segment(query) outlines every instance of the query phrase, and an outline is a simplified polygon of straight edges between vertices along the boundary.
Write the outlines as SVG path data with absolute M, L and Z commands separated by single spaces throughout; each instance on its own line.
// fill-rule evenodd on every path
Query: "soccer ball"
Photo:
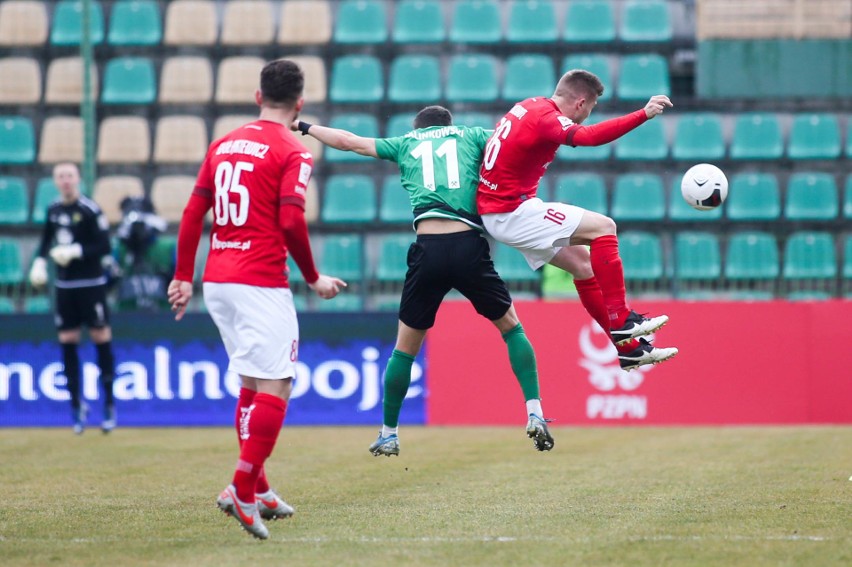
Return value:
M 728 182 L 724 173 L 714 165 L 706 163 L 702 163 L 693 166 L 684 174 L 681 184 L 681 190 L 684 200 L 695 209 L 703 211 L 714 209 L 725 201 L 728 191 Z

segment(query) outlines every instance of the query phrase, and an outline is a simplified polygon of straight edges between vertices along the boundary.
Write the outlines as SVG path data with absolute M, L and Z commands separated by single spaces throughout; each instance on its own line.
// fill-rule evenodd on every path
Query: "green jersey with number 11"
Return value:
M 400 169 L 402 185 L 408 192 L 414 215 L 414 224 L 425 218 L 444 218 L 461 221 L 483 231 L 482 223 L 476 209 L 476 194 L 479 178 L 479 169 L 485 145 L 492 132 L 481 128 L 449 125 L 424 128 L 410 131 L 403 136 L 376 140 L 377 157 L 396 162 Z

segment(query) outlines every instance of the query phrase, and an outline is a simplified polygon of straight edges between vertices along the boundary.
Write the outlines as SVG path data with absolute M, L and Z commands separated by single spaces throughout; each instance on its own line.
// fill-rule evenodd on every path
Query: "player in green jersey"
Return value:
M 511 366 L 526 399 L 527 433 L 539 451 L 551 450 L 554 444 L 542 412 L 535 354 L 515 311 L 507 286 L 495 270 L 481 220 L 476 213 L 475 197 L 483 151 L 491 131 L 452 125 L 451 111 L 439 106 L 429 106 L 420 111 L 414 119 L 414 129 L 402 136 L 382 139 L 360 137 L 348 131 L 295 121 L 291 127 L 333 148 L 396 162 L 399 167 L 403 186 L 409 193 L 417 236 L 408 253 L 408 268 L 401 297 L 396 345 L 385 371 L 383 405 L 383 426 L 376 441 L 368 448 L 373 455 L 399 455 L 398 424 L 402 403 L 410 385 L 412 363 L 422 346 L 427 330 L 433 326 L 437 311 L 445 295 L 454 288 L 471 301 L 477 312 L 493 322 L 506 343 Z

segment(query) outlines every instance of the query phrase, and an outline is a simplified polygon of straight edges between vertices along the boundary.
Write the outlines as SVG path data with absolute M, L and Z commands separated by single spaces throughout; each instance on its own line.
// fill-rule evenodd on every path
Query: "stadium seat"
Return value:
M 107 37 L 107 43 L 116 46 L 158 46 L 162 40 L 162 26 L 158 2 L 151 0 L 127 0 L 114 3 L 110 17 L 109 31 Z
M 326 313 L 349 313 L 362 311 L 364 308 L 364 302 L 362 296 L 353 290 L 349 290 L 342 293 L 329 300 L 323 300 L 318 298 L 314 298 L 314 311 Z
M 612 99 L 614 90 L 614 83 L 611 70 L 609 58 L 606 54 L 590 53 L 588 54 L 574 54 L 568 55 L 562 60 L 561 74 L 574 69 L 581 69 L 586 70 L 596 75 L 601 81 L 604 87 L 604 93 L 599 97 L 598 101 L 607 101 Z
M 675 263 L 674 270 L 675 278 L 679 280 L 706 280 L 711 281 L 720 279 L 721 273 L 721 256 L 719 239 L 716 234 L 708 232 L 685 231 L 676 233 L 674 241 Z
M 330 3 L 326 0 L 287 0 L 281 7 L 280 23 L 277 39 L 278 44 L 285 45 L 324 45 L 330 42 L 332 31 L 332 20 Z
M 557 160 L 572 162 L 579 161 L 600 161 L 609 159 L 612 150 L 613 144 L 605 144 L 598 146 L 573 147 L 565 145 L 560 146 L 557 152 Z M 584 123 L 584 125 L 589 125 L 605 120 L 609 117 L 596 114 L 592 114 Z
M 723 158 L 725 154 L 725 145 L 722 128 L 722 122 L 718 115 L 710 113 L 697 113 L 693 114 L 682 114 L 678 119 L 672 151 L 673 158 L 678 160 L 709 161 Z
M 638 54 L 622 56 L 617 95 L 620 100 L 645 100 L 656 94 L 670 95 L 671 90 L 668 63 L 662 55 L 654 54 Z
M 320 244 L 319 265 L 322 273 L 341 278 L 351 284 L 359 282 L 363 277 L 363 247 L 361 234 L 335 234 L 323 236 Z
M 81 57 L 64 57 L 53 59 L 49 64 L 47 70 L 45 94 L 45 103 L 53 105 L 79 105 L 83 97 L 83 62 Z M 96 65 L 92 65 L 90 69 L 90 92 L 93 100 L 97 101 L 98 95 L 98 74 Z
M 288 55 L 287 58 L 299 65 L 303 72 L 305 77 L 305 83 L 303 96 L 307 102 L 324 102 L 327 97 L 327 90 L 326 70 L 325 63 L 322 57 L 314 55 Z
M 783 151 L 783 144 L 781 130 L 777 117 L 773 114 L 759 113 L 744 113 L 737 117 L 735 124 L 733 138 L 730 150 L 730 158 L 735 159 L 746 159 L 750 160 L 775 159 L 782 157 Z
M 663 120 L 653 120 L 643 124 L 616 141 L 614 153 L 616 158 L 626 160 L 658 160 L 666 158 L 668 154 L 668 147 L 665 136 Z
M 15 313 L 16 309 L 14 300 L 9 297 L 0 297 L 0 314 L 6 315 Z
M 798 290 L 789 292 L 786 296 L 786 301 L 799 302 L 804 301 L 808 302 L 819 301 L 825 301 L 830 300 L 833 296 L 833 294 L 829 292 L 817 290 Z
M 846 157 L 852 158 L 852 119 L 849 119 L 846 134 Z
M 7 47 L 32 47 L 45 45 L 48 35 L 48 18 L 45 1 L 39 0 L 6 0 L 0 3 L 0 46 Z
M 0 285 L 15 285 L 23 281 L 24 275 L 19 241 L 12 237 L 0 237 Z
M 92 198 L 100 207 L 104 215 L 110 223 L 114 225 L 120 222 L 122 218 L 121 203 L 125 197 L 143 197 L 145 193 L 142 180 L 138 177 L 130 175 L 113 175 L 98 178 L 94 186 Z
M 454 43 L 469 44 L 492 44 L 499 43 L 502 38 L 502 27 L 499 4 L 494 0 L 461 0 L 455 3 L 450 32 L 450 41 Z
M 466 112 L 462 112 L 454 113 L 454 124 L 469 127 L 480 127 L 487 130 L 493 130 L 497 121 L 492 115 L 486 113 L 473 111 Z
M 396 4 L 393 32 L 393 40 L 398 43 L 418 44 L 439 43 L 443 41 L 446 35 L 443 15 L 440 1 L 434 0 L 402 0 Z
M 402 185 L 398 174 L 393 174 L 386 177 L 382 185 L 381 194 L 381 201 L 379 211 L 379 220 L 388 223 L 396 223 L 413 222 L 413 216 L 409 198 L 409 194 Z
M 457 103 L 462 102 L 495 102 L 498 96 L 497 63 L 495 58 L 490 55 L 470 55 L 456 55 L 451 57 L 446 90 L 446 98 L 451 102 Z
M 82 163 L 84 156 L 84 126 L 82 118 L 75 116 L 53 116 L 46 119 L 42 125 L 39 149 L 38 162 L 45 164 L 52 164 L 69 161 L 76 163 Z
M 154 140 L 153 162 L 161 164 L 165 163 L 174 164 L 199 164 L 204 160 L 208 146 L 208 134 L 205 121 L 201 117 L 190 115 L 161 117 L 157 123 Z
M 496 270 L 503 280 L 508 283 L 513 282 L 538 282 L 541 278 L 540 272 L 532 269 L 527 262 L 524 256 L 520 252 L 505 245 L 492 246 L 492 259 Z
M 221 115 L 215 121 L 213 129 L 212 140 L 216 140 L 236 129 L 257 119 L 257 115 L 245 114 Z M 309 138 L 306 136 L 301 139 L 302 143 Z M 307 118 L 300 114 L 301 119 Z
M 543 299 L 552 299 L 577 298 L 577 293 L 572 274 L 546 263 L 542 269 L 541 291 Z
M 328 223 L 368 223 L 375 220 L 377 212 L 377 201 L 376 190 L 372 178 L 366 175 L 352 174 L 332 175 L 327 179 L 323 194 L 321 214 L 321 221 Z
M 385 128 L 385 137 L 389 138 L 394 137 L 402 136 L 413 129 L 413 125 L 414 113 L 401 113 L 393 115 L 389 118 Z
M 379 236 L 378 249 L 378 260 L 376 264 L 375 279 L 380 282 L 403 282 L 407 271 L 407 258 L 409 249 L 416 236 L 412 232 L 401 233 L 383 234 Z
M 509 43 L 554 43 L 558 41 L 559 33 L 554 5 L 550 0 L 514 0 L 510 3 L 506 38 Z
M 179 223 L 183 212 L 195 185 L 195 177 L 183 175 L 165 175 L 155 178 L 151 186 L 150 197 L 156 211 L 162 218 L 171 223 Z
M 52 312 L 52 302 L 50 297 L 46 295 L 37 295 L 33 296 L 24 297 L 23 312 L 29 315 L 44 314 L 48 314 Z
M 252 105 L 254 101 L 254 94 L 257 88 L 260 73 L 265 64 L 264 58 L 254 56 L 232 56 L 222 59 L 218 67 L 215 94 L 215 102 L 222 104 Z
M 677 176 L 673 178 L 668 201 L 668 215 L 670 220 L 681 222 L 703 222 L 718 221 L 722 216 L 722 211 L 724 207 L 719 207 L 706 211 L 699 211 L 690 206 L 683 198 L 681 191 L 681 177 Z
M 83 4 L 82 0 L 60 0 L 54 8 L 50 38 L 50 43 L 55 46 L 79 46 L 82 38 Z M 98 0 L 91 0 L 90 24 L 89 28 L 92 45 L 98 45 L 104 41 L 104 22 L 102 6 Z
M 218 33 L 216 9 L 216 2 L 212 0 L 175 0 L 166 4 L 166 9 L 163 44 L 170 46 L 213 46 L 216 42 Z
M 508 102 L 514 102 L 521 101 L 534 96 L 547 96 L 553 91 L 556 80 L 553 63 L 549 56 L 541 54 L 510 55 L 505 64 L 505 75 L 502 93 L 502 99 Z
M 100 124 L 98 139 L 97 162 L 101 164 L 139 164 L 148 163 L 150 156 L 150 131 L 147 119 L 137 116 L 115 116 L 104 119 Z
M 576 43 L 603 43 L 615 40 L 616 31 L 613 7 L 609 0 L 576 0 L 569 3 L 565 23 L 564 36 L 565 42 Z
M 784 214 L 785 218 L 792 220 L 831 220 L 837 218 L 839 210 L 837 186 L 833 175 L 826 173 L 810 173 L 801 172 L 792 174 L 788 184 Z
M 0 105 L 28 105 L 37 103 L 41 100 L 42 87 L 41 72 L 39 64 L 35 58 L 25 57 L 5 57 L 0 60 L 0 77 L 4 77 L 0 85 Z
M 41 224 L 45 221 L 47 209 L 50 204 L 60 196 L 59 191 L 53 182 L 52 178 L 45 177 L 38 180 L 35 193 L 31 219 L 33 223 Z
M 163 62 L 160 79 L 160 88 L 158 98 L 159 104 L 205 104 L 211 101 L 213 93 L 213 71 L 209 57 L 193 56 L 176 56 L 166 58 Z
M 665 274 L 662 248 L 660 239 L 657 235 L 640 231 L 626 231 L 619 234 L 619 250 L 623 264 L 625 281 L 645 281 L 650 282 L 662 279 Z
M 788 238 L 785 247 L 783 276 L 784 280 L 802 280 L 831 279 L 836 277 L 837 269 L 834 238 L 829 232 L 809 232 L 803 231 L 794 233 Z
M 736 174 L 731 181 L 728 199 L 724 206 L 728 219 L 736 221 L 761 220 L 775 220 L 779 218 L 781 213 L 781 207 L 780 192 L 777 179 L 773 173 L 746 173 L 744 174 Z
M 0 208 L 0 224 L 6 225 L 13 224 L 22 224 L 27 222 L 29 214 L 29 202 L 27 185 L 25 181 L 22 177 L 12 176 L 0 176 L 0 202 L 3 204 Z
M 617 221 L 653 221 L 662 220 L 665 214 L 665 200 L 663 184 L 661 178 L 655 174 L 636 173 L 638 174 L 622 174 L 616 180 L 610 214 Z
M 220 43 L 227 46 L 267 45 L 273 42 L 275 31 L 275 18 L 273 17 L 272 2 L 268 0 L 229 0 L 225 5 L 222 20 Z
M 843 242 L 844 256 L 844 260 L 842 274 L 843 278 L 847 280 L 847 284 L 852 283 L 852 234 L 847 234 Z
M 35 135 L 33 125 L 29 119 L 24 117 L 8 116 L 0 116 L 0 164 L 28 164 L 33 162 L 35 158 Z
M 794 118 L 791 130 L 787 155 L 792 159 L 834 159 L 840 157 L 842 148 L 840 136 L 840 129 L 836 116 L 829 114 L 800 114 Z
M 852 173 L 846 179 L 844 191 L 843 202 L 843 214 L 844 218 L 848 219 L 852 218 Z
M 567 203 L 605 215 L 608 211 L 607 202 L 607 190 L 603 177 L 596 173 L 571 173 L 560 175 L 557 179 L 552 201 Z
M 388 97 L 390 101 L 399 103 L 433 101 L 441 99 L 441 72 L 438 58 L 427 55 L 402 55 L 393 60 L 390 70 Z
M 338 114 L 332 117 L 328 125 L 333 128 L 344 129 L 364 137 L 368 137 L 375 138 L 379 137 L 379 130 L 378 123 L 374 115 L 363 113 L 352 113 L 348 114 Z M 360 155 L 354 152 L 341 151 L 334 148 L 326 148 L 325 153 L 325 160 L 332 163 L 343 162 L 367 162 L 372 161 L 372 158 Z
M 340 44 L 376 44 L 385 42 L 388 38 L 387 19 L 385 8 L 385 2 L 378 0 L 342 0 L 338 5 L 334 35 L 334 42 Z
M 302 275 L 301 271 L 296 263 L 292 258 L 292 256 L 288 253 L 287 259 L 288 277 L 290 284 L 304 284 L 305 282 L 304 276 Z
M 382 67 L 380 60 L 375 57 L 367 55 L 348 55 L 335 59 L 332 69 L 329 93 L 329 99 L 335 103 L 372 103 L 382 101 L 384 94 L 384 87 Z
M 157 92 L 156 80 L 153 62 L 149 57 L 122 57 L 109 60 L 105 66 L 101 104 L 137 104 L 141 105 L 154 103 Z
M 624 3 L 619 32 L 619 38 L 626 42 L 667 42 L 671 41 L 673 33 L 668 3 L 662 0 L 629 0 Z
M 726 279 L 733 280 L 774 280 L 779 274 L 779 259 L 778 246 L 774 235 L 765 232 L 753 231 L 746 231 L 732 234 L 728 242 L 724 271 Z

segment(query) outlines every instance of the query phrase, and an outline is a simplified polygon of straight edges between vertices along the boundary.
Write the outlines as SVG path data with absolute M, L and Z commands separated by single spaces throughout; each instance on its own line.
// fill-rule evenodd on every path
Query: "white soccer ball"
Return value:
M 725 201 L 728 191 L 728 180 L 720 168 L 708 163 L 702 163 L 693 166 L 684 174 L 681 184 L 681 190 L 684 200 L 695 209 L 704 211 L 716 208 Z

